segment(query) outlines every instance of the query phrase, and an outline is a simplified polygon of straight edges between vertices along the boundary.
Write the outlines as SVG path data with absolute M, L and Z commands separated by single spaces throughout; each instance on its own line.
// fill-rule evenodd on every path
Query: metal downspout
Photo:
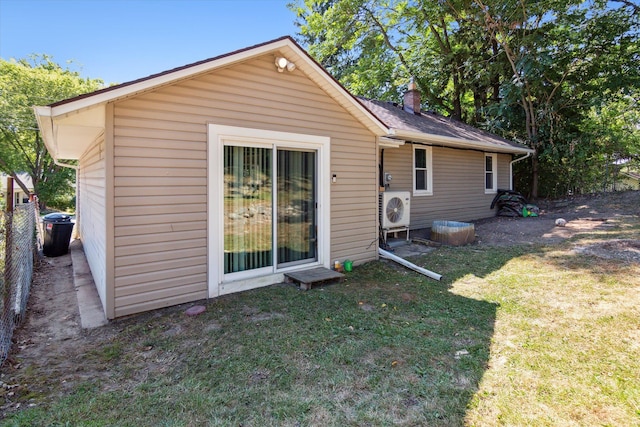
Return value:
M 509 190 L 513 191 L 513 164 L 520 161 L 525 159 L 531 156 L 531 152 L 528 152 L 525 156 L 512 160 L 509 165 L 509 170 L 510 176 L 509 174 L 510 179 Z
M 77 195 L 78 193 L 78 179 L 79 167 L 76 165 L 67 164 L 54 159 L 54 163 L 59 166 L 74 169 L 76 173 L 75 193 L 76 195 L 76 206 L 75 223 L 78 224 L 79 218 L 79 213 L 78 215 L 79 210 L 77 209 L 78 199 Z M 73 239 L 79 239 L 79 231 L 76 225 L 73 230 Z

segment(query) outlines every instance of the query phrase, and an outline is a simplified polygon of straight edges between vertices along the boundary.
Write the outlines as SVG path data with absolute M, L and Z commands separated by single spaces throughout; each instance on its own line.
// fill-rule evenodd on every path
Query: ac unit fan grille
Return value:
M 410 224 L 410 196 L 409 192 L 401 191 L 387 191 L 379 195 L 379 218 L 381 227 L 385 230 L 407 228 Z
M 387 201 L 386 210 L 386 215 L 388 219 L 391 223 L 395 223 L 399 222 L 402 218 L 404 214 L 404 204 L 402 200 L 397 197 L 393 197 Z

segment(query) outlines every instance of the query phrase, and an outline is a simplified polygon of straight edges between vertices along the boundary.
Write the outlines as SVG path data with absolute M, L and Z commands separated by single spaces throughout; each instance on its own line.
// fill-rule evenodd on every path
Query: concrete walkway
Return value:
M 107 324 L 108 322 L 104 313 L 100 299 L 83 250 L 82 242 L 78 240 L 73 240 L 69 247 L 72 262 L 74 287 L 75 287 L 82 328 L 87 329 L 96 328 Z
M 396 255 L 403 258 L 417 256 L 425 254 L 430 252 L 436 249 L 436 247 L 414 242 L 403 239 L 399 239 L 389 238 L 387 242 L 391 252 Z

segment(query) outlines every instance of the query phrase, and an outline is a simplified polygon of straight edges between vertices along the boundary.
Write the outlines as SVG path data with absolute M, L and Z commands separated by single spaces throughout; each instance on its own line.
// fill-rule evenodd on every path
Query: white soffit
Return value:
M 104 127 L 74 126 L 55 126 L 56 141 L 65 141 L 65 143 L 57 145 L 56 159 L 79 159 L 82 155 L 91 145 L 104 131 Z
M 81 110 L 72 112 L 59 116 L 55 116 L 55 109 L 48 107 L 35 107 L 39 127 L 48 150 L 54 159 L 78 159 L 104 131 L 105 125 L 105 108 L 104 103 Z

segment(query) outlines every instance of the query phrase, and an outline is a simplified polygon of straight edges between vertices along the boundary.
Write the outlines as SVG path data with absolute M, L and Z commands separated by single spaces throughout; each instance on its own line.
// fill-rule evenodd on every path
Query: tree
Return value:
M 563 176 L 566 184 L 576 184 L 585 177 L 602 169 L 593 161 L 596 134 L 584 133 L 589 127 L 580 124 L 592 119 L 590 112 L 594 106 L 598 109 L 625 95 L 625 88 L 637 88 L 640 82 L 637 64 L 638 59 L 637 18 L 622 8 L 613 10 L 606 1 L 590 3 L 588 8 L 582 7 L 584 3 L 564 0 L 543 2 L 474 0 L 484 15 L 478 22 L 500 47 L 511 68 L 511 80 L 505 80 L 502 86 L 504 95 L 496 104 L 501 114 L 493 117 L 505 117 L 515 107 L 524 117 L 521 128 L 521 138 L 533 149 L 531 194 L 534 199 L 538 196 L 541 160 L 548 166 L 561 166 L 563 162 L 578 161 L 583 175 L 576 175 L 571 179 L 570 168 L 559 167 L 551 177 Z M 579 187 L 588 188 L 584 180 Z
M 19 178 L 17 173 L 28 173 L 43 207 L 47 205 L 60 206 L 66 203 L 64 199 L 70 199 L 75 175 L 73 170 L 56 165 L 47 151 L 40 134 L 32 107 L 36 105 L 45 105 L 100 88 L 103 82 L 97 79 L 83 79 L 76 73 L 63 68 L 46 55 L 13 61 L 0 60 L 0 171 L 13 176 L 17 184 L 28 194 L 29 190 Z
M 290 7 L 297 12 L 301 43 L 308 45 L 311 54 L 324 65 L 349 89 L 357 94 L 399 102 L 409 79 L 414 78 L 423 94 L 424 107 L 489 130 L 527 145 L 535 150 L 529 169 L 529 191 L 533 198 L 569 190 L 586 192 L 604 169 L 594 159 L 606 154 L 610 158 L 615 154 L 598 151 L 613 147 L 597 143 L 603 132 L 594 133 L 589 121 L 640 88 L 638 28 L 640 11 L 632 2 L 597 0 L 585 2 L 581 0 L 448 0 L 435 2 L 423 0 L 306 0 Z M 583 173 L 571 171 L 580 165 Z
M 399 102 L 409 81 L 414 80 L 422 92 L 424 101 L 428 108 L 459 119 L 476 116 L 469 108 L 473 101 L 468 96 L 470 84 L 465 75 L 467 71 L 465 62 L 471 49 L 487 49 L 488 40 L 475 33 L 475 28 L 465 25 L 465 21 L 455 21 L 454 10 L 448 3 L 410 1 L 406 0 L 338 0 L 308 1 L 301 4 L 289 6 L 297 13 L 301 41 L 324 67 L 354 93 L 367 97 Z M 478 67 L 477 71 L 486 71 L 487 67 Z M 482 80 L 477 79 L 472 83 L 477 86 Z M 485 78 L 483 82 L 492 82 L 492 78 Z

